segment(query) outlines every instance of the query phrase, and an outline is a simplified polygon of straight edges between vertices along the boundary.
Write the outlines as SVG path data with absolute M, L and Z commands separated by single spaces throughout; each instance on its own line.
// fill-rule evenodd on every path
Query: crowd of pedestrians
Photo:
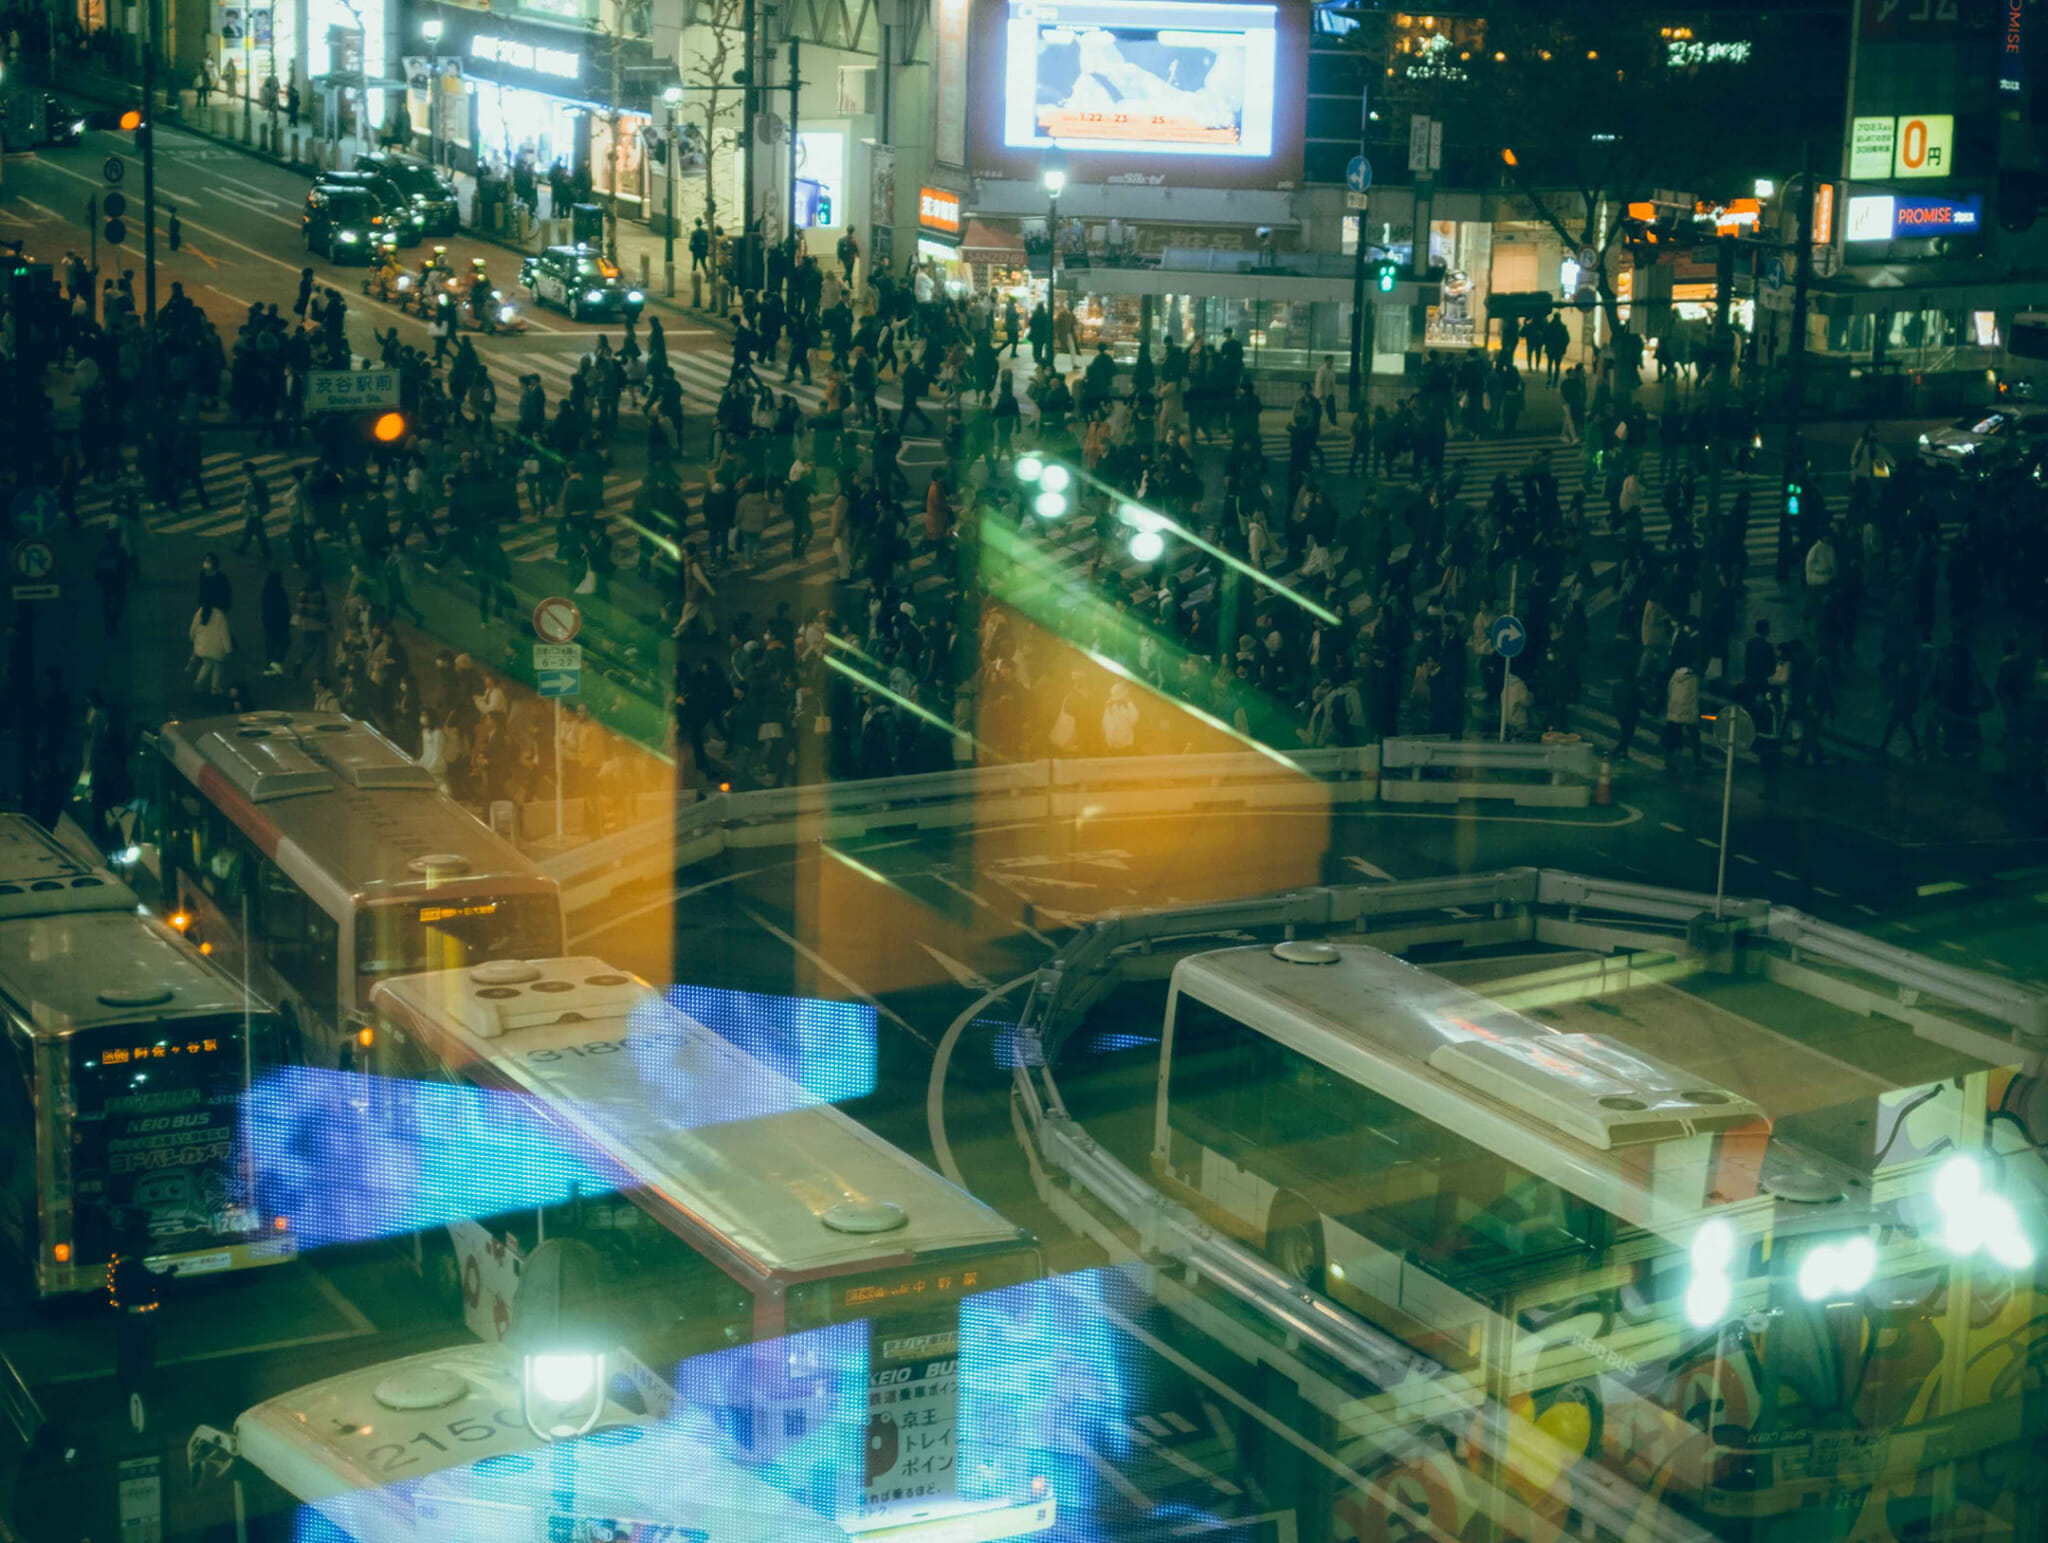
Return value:
M 2006 765 L 2037 784 L 2041 754 L 2029 640 L 2016 639 L 1987 685 L 1974 647 L 1987 614 L 2036 615 L 2044 558 L 2033 483 L 2016 470 L 1962 487 L 1859 442 L 1847 503 L 1833 510 L 1815 488 L 1777 522 L 1777 580 L 1799 601 L 1796 620 L 1758 623 L 1750 580 L 1750 495 L 1710 491 L 1749 466 L 1756 434 L 1742 391 L 1712 391 L 1713 357 L 1655 366 L 1626 330 L 1587 364 L 1568 363 L 1554 329 L 1535 323 L 1496 351 L 1428 356 L 1404 399 L 1347 415 L 1327 363 L 1303 380 L 1270 454 L 1271 403 L 1237 339 L 1142 342 L 1130 360 L 1080 343 L 1071 312 L 947 292 L 926 265 L 861 273 L 857 243 L 834 264 L 780 245 L 734 305 L 727 388 L 708 414 L 688 414 L 660 320 L 593 339 L 555 402 L 535 374 L 505 403 L 466 335 L 412 349 L 390 328 L 372 346 L 399 373 L 408 432 L 398 444 L 364 444 L 340 418 L 304 419 L 307 372 L 351 363 L 347 300 L 304 271 L 292 305 L 254 304 L 230 341 L 173 283 L 148 350 L 130 273 L 93 284 L 74 258 L 45 314 L 16 324 L 70 372 L 79 432 L 31 434 L 17 480 L 53 487 L 70 520 L 87 480 L 116 485 L 112 554 L 94 574 L 114 627 L 150 520 L 206 497 L 199 423 L 219 413 L 274 447 L 301 447 L 285 540 L 295 578 L 263 607 L 265 693 L 281 677 L 386 727 L 474 802 L 545 797 L 531 732 L 494 734 L 465 711 L 477 682 L 423 684 L 393 647 L 425 580 L 472 596 L 481 622 L 507 625 L 516 607 L 502 538 L 519 521 L 547 521 L 574 592 L 609 599 L 622 560 L 655 588 L 677 662 L 660 669 L 661 636 L 631 641 L 637 684 L 668 692 L 678 753 L 703 785 L 900 774 L 1002 757 L 1182 750 L 1223 731 L 1281 749 L 1500 725 L 1510 736 L 1581 733 L 1596 650 L 1620 758 L 1651 728 L 1672 776 L 1697 763 L 1700 705 L 1733 695 L 1757 713 L 1766 766 L 1822 760 L 1847 670 L 1873 668 L 1911 752 L 1974 758 L 1984 710 L 1999 708 Z M 1557 384 L 1561 432 L 1515 471 L 1469 487 L 1449 444 L 1516 434 L 1528 370 Z M 805 614 L 753 615 L 731 585 L 819 544 L 830 549 L 835 583 Z M 203 604 L 192 625 L 194 685 L 216 697 L 251 689 Z M 1026 449 L 1077 472 L 1071 513 L 1046 519 L 1014 469 Z M 238 552 L 272 560 L 267 484 L 250 470 Z M 627 447 L 646 461 L 630 509 L 606 507 L 605 474 Z M 1493 652 L 1491 623 L 1512 604 L 1532 641 L 1511 672 Z M 1132 505 L 1173 536 L 1151 562 L 1129 555 Z M 1014 604 L 1012 579 L 1029 570 L 1061 574 L 1036 608 Z M 937 443 L 937 466 L 915 483 L 902 462 L 908 434 Z M 1878 658 L 1856 659 L 1859 619 L 1882 617 Z M 788 388 L 801 374 L 823 400 L 808 411 Z M 1326 445 L 1349 438 L 1342 476 Z

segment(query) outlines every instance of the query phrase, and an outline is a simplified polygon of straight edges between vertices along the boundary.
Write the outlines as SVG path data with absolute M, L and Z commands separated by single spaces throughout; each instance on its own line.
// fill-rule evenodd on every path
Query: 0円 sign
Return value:
M 1920 114 L 1894 117 L 1857 117 L 1852 121 L 1849 176 L 1853 179 L 1933 178 L 1953 176 L 1953 116 Z
M 393 369 L 374 369 L 361 371 L 333 370 L 308 372 L 306 406 L 307 412 L 378 410 L 398 409 L 401 404 L 399 371 Z

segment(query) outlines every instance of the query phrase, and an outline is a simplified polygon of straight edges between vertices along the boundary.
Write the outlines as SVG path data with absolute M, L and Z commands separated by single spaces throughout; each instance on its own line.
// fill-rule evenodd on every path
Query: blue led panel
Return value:
M 263 1213 L 287 1217 L 302 1246 L 313 1247 L 409 1233 L 461 1218 L 482 1218 L 625 1188 L 607 1166 L 565 1145 L 522 1096 L 451 1084 L 396 1079 L 291 1066 L 266 1073 L 244 1097 L 243 1150 Z
M 669 1002 L 824 1102 L 838 1103 L 870 1094 L 876 1086 L 878 1011 L 871 1004 L 785 996 L 681 984 L 669 988 Z

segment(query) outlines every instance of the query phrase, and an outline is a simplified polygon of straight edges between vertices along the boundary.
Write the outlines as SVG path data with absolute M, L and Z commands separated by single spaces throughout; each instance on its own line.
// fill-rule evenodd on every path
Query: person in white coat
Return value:
M 1680 749 L 1689 750 L 1694 766 L 1698 767 L 1702 762 L 1699 720 L 1699 678 L 1689 666 L 1681 665 L 1673 670 L 1668 682 L 1662 743 L 1667 776 L 1678 776 Z
M 1128 682 L 1118 681 L 1112 685 L 1109 699 L 1104 708 L 1102 720 L 1102 735 L 1105 748 L 1110 754 L 1128 754 L 1134 749 L 1139 711 Z
M 192 647 L 195 683 L 200 692 L 223 697 L 228 689 L 226 663 L 234 648 L 226 611 L 203 603 L 195 613 L 188 629 Z

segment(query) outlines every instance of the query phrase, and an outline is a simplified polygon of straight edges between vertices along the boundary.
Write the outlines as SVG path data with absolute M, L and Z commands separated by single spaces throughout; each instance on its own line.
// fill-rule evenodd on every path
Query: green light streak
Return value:
M 1328 625 L 1339 625 L 1341 620 L 1337 615 L 1269 575 L 1205 540 L 1165 514 L 1117 492 L 1079 467 L 1068 466 L 1077 481 L 1112 498 L 1119 507 L 1126 505 L 1141 511 L 1156 524 L 1154 528 L 1164 532 L 1170 531 L 1180 539 L 1297 606 Z M 1046 461 L 1048 465 L 1069 463 Z
M 895 692 L 885 685 L 844 664 L 836 658 L 826 657 L 823 662 L 826 666 L 929 724 L 951 735 L 966 732 L 948 720 L 944 719 L 921 705 Z M 986 748 L 979 740 L 970 735 L 970 740 L 978 750 Z
M 1308 776 L 1306 771 L 1285 754 L 1237 730 L 1231 725 L 1180 697 L 1167 696 L 1166 700 L 1210 727 L 1260 753 L 1299 775 Z M 1083 649 L 1083 654 L 1097 665 L 1115 675 L 1152 690 L 1148 683 L 1143 682 L 1126 667 L 1114 660 L 1093 650 Z

